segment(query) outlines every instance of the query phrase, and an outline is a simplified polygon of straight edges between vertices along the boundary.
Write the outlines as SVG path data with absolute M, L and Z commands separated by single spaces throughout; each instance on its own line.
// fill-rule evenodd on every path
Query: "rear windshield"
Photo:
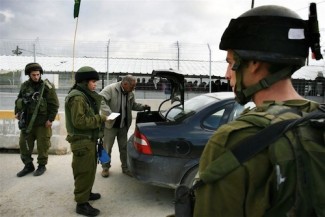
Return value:
M 217 100 L 216 98 L 210 97 L 204 95 L 200 95 L 192 98 L 186 101 L 185 100 L 184 107 L 185 108 L 184 111 L 181 105 L 170 110 L 167 116 L 167 119 L 173 121 L 181 120 L 185 118 L 194 114 L 200 108 Z

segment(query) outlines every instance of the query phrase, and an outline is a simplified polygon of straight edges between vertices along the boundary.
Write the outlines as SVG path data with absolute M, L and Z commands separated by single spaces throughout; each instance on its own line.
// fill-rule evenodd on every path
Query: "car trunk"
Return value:
M 158 111 L 148 111 L 138 112 L 137 115 L 136 120 L 136 124 L 140 123 L 155 122 L 166 122 L 166 120 L 160 114 L 160 108 L 161 110 L 163 104 L 166 102 L 170 101 L 171 103 L 178 102 L 184 105 L 184 75 L 178 73 L 172 70 L 153 70 L 152 75 L 152 77 L 157 78 L 163 78 L 167 79 L 170 84 L 170 97 L 166 100 L 163 101 L 160 105 Z M 153 79 L 155 83 L 158 80 L 154 79 Z
M 164 122 L 165 120 L 160 116 L 158 111 L 146 111 L 142 112 L 138 112 L 136 118 L 136 124 L 140 123 L 153 122 Z

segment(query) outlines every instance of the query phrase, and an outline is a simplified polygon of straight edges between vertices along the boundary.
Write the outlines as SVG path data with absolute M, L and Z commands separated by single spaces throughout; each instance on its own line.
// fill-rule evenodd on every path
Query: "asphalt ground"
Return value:
M 74 188 L 74 184 L 71 165 L 72 157 L 71 153 L 64 155 L 50 155 L 46 171 L 42 176 L 36 177 L 31 174 L 18 178 L 16 175 L 24 166 L 18 153 L 0 153 L 0 217 L 39 217 L 78 216 L 75 212 L 75 205 L 73 192 Z M 109 178 L 103 178 L 100 174 L 102 165 L 98 164 L 93 192 L 97 192 L 101 193 L 102 198 L 96 201 L 91 201 L 90 204 L 101 211 L 100 216 L 125 217 L 163 217 L 172 214 L 174 211 L 173 203 L 174 195 L 174 190 L 163 188 L 142 183 L 135 179 L 124 175 L 121 171 L 118 148 L 117 144 L 114 144 L 112 155 L 112 165 Z M 16 94 L 10 93 L 1 93 L 0 108 L 4 110 L 8 109 L 11 110 Z M 157 109 L 159 104 L 154 100 L 137 100 L 142 103 L 149 103 L 153 109 Z M 129 131 L 129 136 L 134 132 L 134 119 L 132 125 Z M 34 165 L 36 166 L 37 155 L 33 155 L 34 161 Z M 59 96 L 61 102 L 65 97 Z
M 73 194 L 74 184 L 71 165 L 72 159 L 72 154 L 60 155 L 50 155 L 46 171 L 43 175 L 36 177 L 31 173 L 23 177 L 18 178 L 15 174 L 23 168 L 23 164 L 18 153 L 0 153 L 0 217 L 44 217 L 73 216 L 81 216 L 75 213 L 75 203 Z M 110 170 L 110 177 L 104 179 L 100 174 L 102 165 L 98 164 L 95 182 L 93 192 L 101 194 L 102 198 L 96 201 L 91 201 L 90 204 L 101 211 L 100 216 L 125 217 L 162 217 L 173 213 L 173 204 L 174 190 L 145 184 L 122 173 L 120 165 L 118 146 L 114 144 L 112 155 L 112 166 Z M 33 155 L 35 167 L 37 166 L 36 161 L 38 155 Z M 129 133 L 134 131 L 130 129 Z

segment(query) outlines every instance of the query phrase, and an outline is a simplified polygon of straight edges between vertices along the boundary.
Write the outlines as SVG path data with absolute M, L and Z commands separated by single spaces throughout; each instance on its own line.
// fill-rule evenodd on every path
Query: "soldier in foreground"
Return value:
M 239 103 L 244 104 L 251 100 L 256 104 L 256 108 L 246 112 L 233 122 L 221 126 L 209 140 L 200 158 L 199 171 L 199 178 L 204 184 L 197 188 L 194 216 L 200 217 L 247 216 L 251 217 L 272 216 L 324 216 L 325 212 L 323 204 L 325 194 L 320 192 L 325 181 L 324 172 L 325 168 L 324 157 L 324 128 L 303 125 L 280 136 L 278 140 L 248 160 L 239 164 L 232 153 L 237 144 L 265 128 L 283 120 L 297 119 L 319 109 L 319 105 L 315 102 L 306 100 L 296 92 L 291 82 L 291 75 L 305 64 L 310 47 L 316 60 L 322 58 L 319 45 L 319 37 L 316 8 L 315 4 L 311 4 L 309 20 L 303 20 L 294 12 L 286 8 L 272 5 L 258 7 L 250 10 L 230 22 L 221 39 L 220 49 L 227 52 L 226 59 L 228 66 L 225 76 L 229 81 Z M 232 164 L 239 165 L 226 175 L 221 177 L 225 168 Z M 238 156 L 250 148 L 246 146 Z

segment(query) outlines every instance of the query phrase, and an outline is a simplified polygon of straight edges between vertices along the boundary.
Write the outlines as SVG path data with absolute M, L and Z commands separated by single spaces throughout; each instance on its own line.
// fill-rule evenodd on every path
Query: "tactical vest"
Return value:
M 26 123 L 28 124 L 36 108 L 39 101 L 41 101 L 40 102 L 37 113 L 37 117 L 35 121 L 35 125 L 42 125 L 47 121 L 48 115 L 48 107 L 46 97 L 45 97 L 48 92 L 49 91 L 47 90 L 52 88 L 52 84 L 46 79 L 44 80 L 38 84 L 38 89 L 36 89 L 36 85 L 34 84 L 30 81 L 26 81 L 21 85 L 19 97 L 16 101 L 15 113 L 20 112 L 24 112 Z M 42 97 L 40 97 L 42 87 L 43 81 L 45 86 L 44 92 Z
M 73 100 L 72 98 L 76 96 L 82 96 L 87 102 L 87 97 L 81 91 L 74 89 L 68 95 L 65 100 L 65 109 L 66 127 L 68 135 L 67 137 L 67 141 L 71 143 L 71 142 L 82 139 L 86 139 L 95 140 L 99 138 L 100 136 L 99 129 L 95 129 L 91 130 L 89 128 L 87 129 L 78 129 L 73 126 L 72 122 L 71 109 L 68 104 L 69 100 Z M 92 107 L 87 103 L 89 109 L 87 109 L 87 113 L 84 115 L 91 116 L 95 116 L 95 111 L 93 111 Z
M 266 189 L 262 196 L 255 198 L 261 200 L 261 207 L 257 206 L 251 208 L 260 209 L 255 211 L 259 213 L 264 213 L 264 216 L 325 216 L 325 192 L 321 190 L 325 188 L 325 120 L 324 116 L 325 110 L 322 106 L 315 117 L 322 117 L 314 120 L 309 119 L 287 130 L 281 130 L 278 134 L 274 134 L 274 131 L 269 131 L 255 143 L 256 137 L 252 136 L 247 145 L 244 141 L 252 135 L 257 134 L 269 127 L 276 126 L 283 121 L 301 120 L 301 116 L 309 116 L 311 111 L 316 111 L 320 106 L 316 103 L 304 100 L 291 100 L 282 103 L 269 102 L 251 111 L 247 111 L 243 114 L 235 121 L 220 128 L 218 137 L 212 136 L 209 142 L 216 143 L 225 148 L 224 152 L 219 155 L 216 159 L 210 162 L 204 170 L 200 171 L 199 175 L 201 180 L 196 185 L 198 188 L 202 183 L 209 184 L 217 182 L 242 165 L 248 168 L 259 167 L 258 162 L 259 156 L 268 156 L 269 164 L 264 161 L 263 168 L 271 171 L 266 173 L 260 178 L 265 179 L 265 186 L 260 186 L 260 189 Z M 244 157 L 248 151 L 262 154 L 255 157 L 253 156 L 255 164 L 251 166 L 252 161 Z M 257 144 L 266 148 L 253 151 L 252 147 Z M 254 200 L 254 195 L 246 195 L 250 200 Z M 265 137 L 272 138 L 278 138 L 270 143 L 270 139 L 265 139 Z M 245 136 L 241 139 L 241 130 Z M 255 210 L 248 210 L 251 214 Z M 214 142 L 217 137 L 220 140 Z M 236 131 L 236 135 L 231 133 Z M 264 147 L 263 144 L 269 144 Z M 243 161 L 239 159 L 247 159 Z M 196 189 L 195 185 L 192 188 Z M 241 143 L 245 144 L 243 147 Z
M 271 207 L 267 211 L 265 216 L 281 216 L 282 211 L 286 211 L 286 216 L 299 216 L 303 217 L 320 216 L 325 216 L 325 130 L 324 121 L 321 123 L 315 120 L 303 124 L 288 131 L 279 139 L 274 143 L 269 146 L 268 151 L 270 159 L 274 169 L 271 178 L 270 187 L 271 185 L 270 203 Z M 249 112 L 241 116 L 239 120 L 251 123 L 253 125 L 264 128 L 271 124 L 283 120 L 299 118 L 305 115 L 305 113 L 286 106 L 274 104 L 270 106 L 263 112 Z M 316 103 L 311 103 L 310 107 L 312 110 L 318 106 Z

